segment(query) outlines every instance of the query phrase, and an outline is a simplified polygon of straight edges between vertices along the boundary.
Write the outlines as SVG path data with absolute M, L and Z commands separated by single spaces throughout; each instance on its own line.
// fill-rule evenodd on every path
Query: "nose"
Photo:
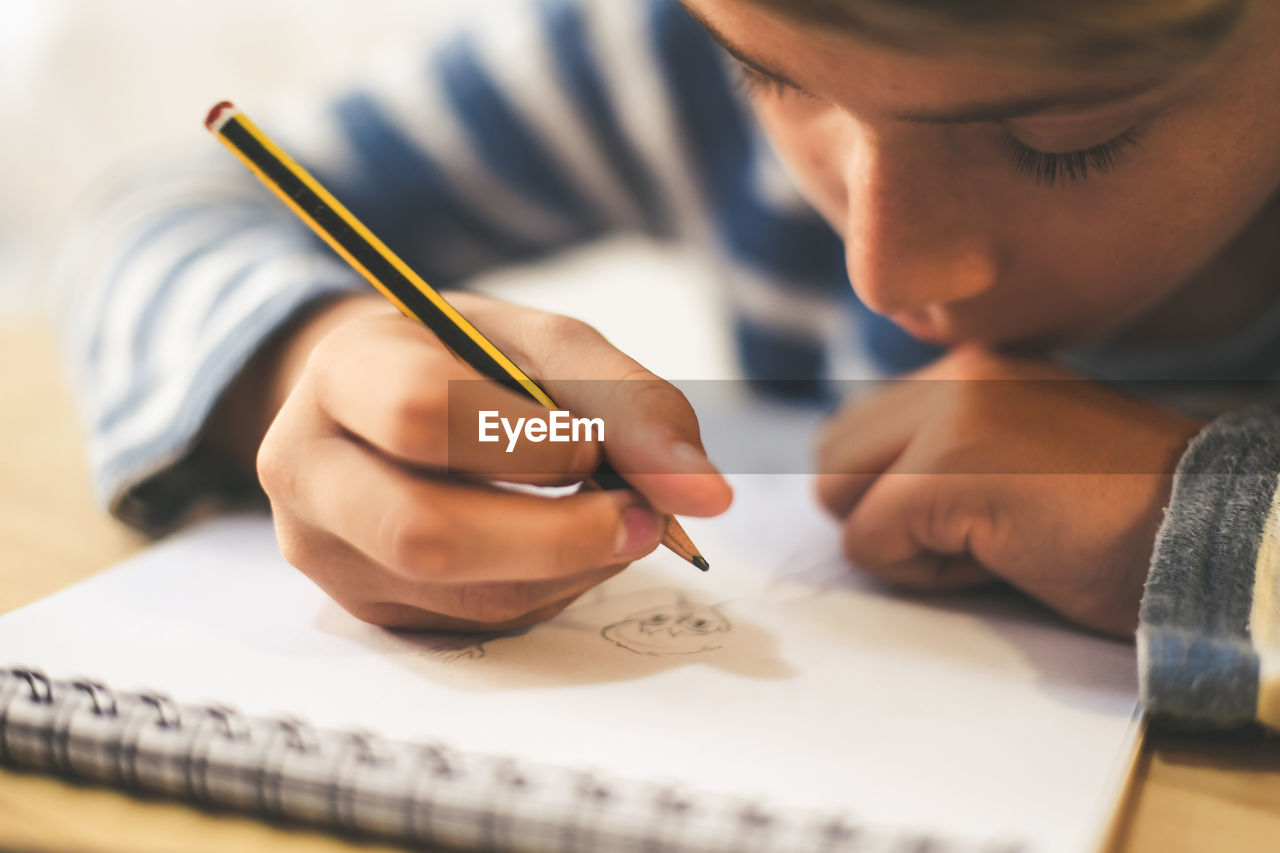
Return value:
M 931 142 L 891 136 L 866 139 L 852 149 L 846 164 L 845 182 L 848 194 L 844 232 L 848 271 L 859 298 L 872 310 L 886 315 L 904 314 L 981 295 L 992 287 L 997 277 L 996 258 L 986 226 L 987 213 L 948 169 L 948 153 L 942 140 Z

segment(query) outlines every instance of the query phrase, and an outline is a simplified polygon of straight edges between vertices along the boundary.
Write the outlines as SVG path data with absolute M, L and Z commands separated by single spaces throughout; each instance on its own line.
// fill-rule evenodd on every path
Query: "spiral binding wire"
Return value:
M 1010 842 L 958 842 L 921 834 L 876 830 L 841 816 L 800 815 L 776 811 L 761 803 L 655 784 L 605 778 L 584 770 L 538 766 L 511 758 L 458 753 L 441 744 L 389 742 L 370 732 L 317 731 L 298 718 L 249 718 L 224 705 L 179 705 L 159 693 L 119 693 L 91 679 L 52 680 L 36 668 L 0 668 L 0 765 L 61 775 L 130 790 L 165 795 L 204 805 L 252 812 L 269 818 L 309 823 L 354 834 L 485 850 L 719 853 L 723 851 L 823 851 L 827 853 L 1022 853 L 1027 847 Z

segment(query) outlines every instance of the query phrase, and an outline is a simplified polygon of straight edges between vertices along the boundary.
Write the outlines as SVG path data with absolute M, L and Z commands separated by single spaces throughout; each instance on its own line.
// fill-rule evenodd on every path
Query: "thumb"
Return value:
M 599 332 L 584 323 L 562 316 L 483 303 L 473 304 L 476 323 L 491 326 L 515 359 L 557 402 L 577 415 L 604 420 L 604 453 L 608 463 L 656 509 L 662 513 L 710 516 L 727 510 L 732 498 L 731 488 L 705 454 L 695 413 L 682 393 L 610 344 Z
M 657 509 L 665 513 L 705 516 L 717 515 L 727 509 L 732 499 L 731 488 L 708 457 L 702 443 L 696 414 L 682 392 L 674 386 L 638 367 L 630 378 L 601 384 L 599 396 L 589 404 L 599 406 L 608 427 L 604 446 L 605 455 L 615 469 Z

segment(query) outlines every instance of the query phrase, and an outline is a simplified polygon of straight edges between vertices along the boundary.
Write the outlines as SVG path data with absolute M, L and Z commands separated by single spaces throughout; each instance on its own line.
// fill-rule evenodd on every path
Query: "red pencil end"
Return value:
M 216 104 L 209 112 L 205 120 L 205 125 L 207 129 L 216 133 L 220 128 L 219 121 L 226 112 L 234 112 L 236 109 L 232 102 L 225 100 Z

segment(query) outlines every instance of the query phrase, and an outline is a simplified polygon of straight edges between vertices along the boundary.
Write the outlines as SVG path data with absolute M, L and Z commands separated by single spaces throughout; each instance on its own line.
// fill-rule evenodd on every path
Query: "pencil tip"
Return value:
M 695 555 L 691 561 L 693 565 L 702 571 L 706 573 L 709 569 L 709 564 L 706 559 L 699 555 Z

